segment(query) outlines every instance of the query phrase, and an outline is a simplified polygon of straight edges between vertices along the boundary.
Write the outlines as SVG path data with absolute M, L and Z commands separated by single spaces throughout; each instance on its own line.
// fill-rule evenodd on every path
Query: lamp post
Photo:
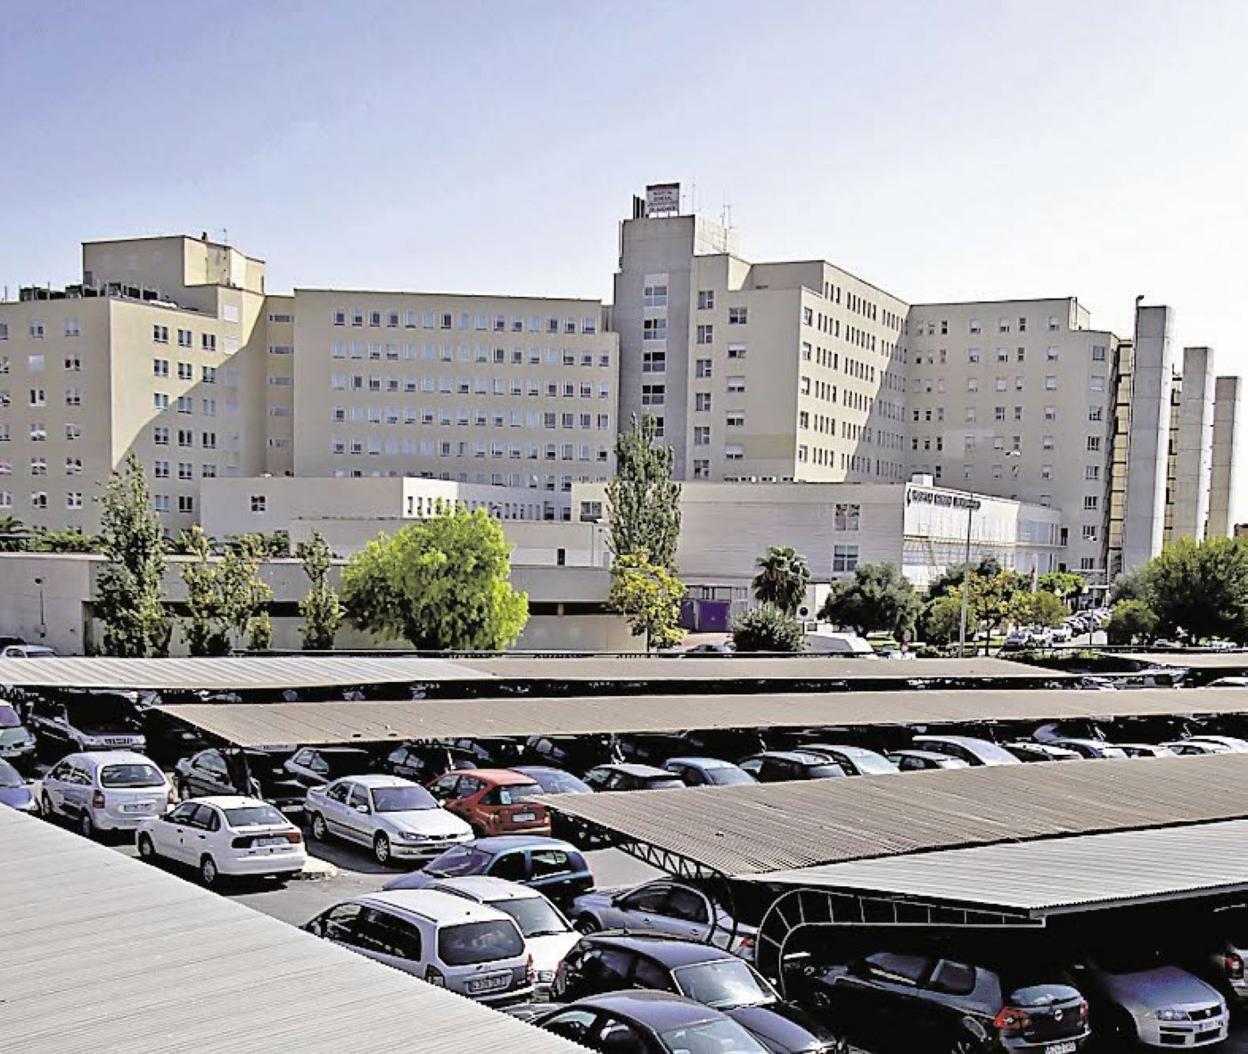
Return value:
M 954 496 L 954 507 L 965 508 L 967 513 L 967 522 L 964 571 L 963 577 L 959 635 L 959 657 L 964 657 L 967 629 L 971 567 L 971 548 L 973 513 L 981 507 L 981 503 L 978 499 L 961 496 Z
M 37 585 L 39 593 L 39 607 L 40 617 L 39 634 L 41 639 L 46 638 L 46 630 L 45 601 L 42 577 L 35 577 L 33 582 Z

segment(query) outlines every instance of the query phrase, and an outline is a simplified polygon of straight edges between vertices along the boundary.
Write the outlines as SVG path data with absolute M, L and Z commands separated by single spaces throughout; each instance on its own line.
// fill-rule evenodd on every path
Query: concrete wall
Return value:
M 1174 353 L 1172 344 L 1173 312 L 1167 306 L 1142 306 L 1137 309 L 1132 392 L 1132 407 L 1123 540 L 1123 571 L 1129 570 L 1146 562 L 1160 552 L 1163 540 L 1168 440 Z
M 1230 536 L 1236 532 L 1236 525 L 1239 515 L 1239 491 L 1237 476 L 1242 467 L 1243 385 L 1239 377 L 1219 377 L 1216 381 L 1211 463 L 1208 526 L 1208 536 Z
M 1214 358 L 1212 349 L 1203 347 L 1186 347 L 1184 351 L 1176 446 L 1173 519 L 1171 533 L 1173 537 L 1189 536 L 1198 539 L 1204 539 L 1209 511 L 1213 442 L 1215 391 Z

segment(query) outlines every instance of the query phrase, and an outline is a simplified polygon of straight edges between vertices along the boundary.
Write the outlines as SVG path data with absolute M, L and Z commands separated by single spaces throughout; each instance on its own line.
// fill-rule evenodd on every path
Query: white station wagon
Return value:
M 91 839 L 99 831 L 133 830 L 146 818 L 162 814 L 176 799 L 175 792 L 163 773 L 151 760 L 139 753 L 119 750 L 69 754 L 54 766 L 43 779 L 40 800 L 41 811 L 46 818 L 61 817 L 73 820 L 83 835 Z
M 259 799 L 240 796 L 220 796 L 187 800 L 160 817 L 146 819 L 140 823 L 136 836 L 136 844 L 140 857 L 149 861 L 158 857 L 197 868 L 203 885 L 211 887 L 217 884 L 221 876 L 271 876 L 283 880 L 302 870 L 308 860 L 301 831 L 272 805 Z

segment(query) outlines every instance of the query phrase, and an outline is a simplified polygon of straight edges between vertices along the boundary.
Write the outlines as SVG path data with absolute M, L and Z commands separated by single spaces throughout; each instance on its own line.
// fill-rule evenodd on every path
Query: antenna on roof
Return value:
M 222 244 L 229 246 L 228 229 L 223 227 L 221 230 L 222 232 Z
M 723 252 L 728 252 L 729 239 L 728 235 L 732 228 L 732 207 L 726 196 L 725 197 L 721 212 L 720 223 L 723 234 Z

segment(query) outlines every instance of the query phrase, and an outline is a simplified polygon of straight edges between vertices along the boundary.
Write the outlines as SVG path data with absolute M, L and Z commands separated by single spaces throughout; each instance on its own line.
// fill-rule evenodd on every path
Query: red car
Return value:
M 478 837 L 518 833 L 549 835 L 551 828 L 550 818 L 546 807 L 532 800 L 543 793 L 541 786 L 529 776 L 507 769 L 475 769 L 447 773 L 428 783 L 428 789 L 448 810 L 468 822 Z

